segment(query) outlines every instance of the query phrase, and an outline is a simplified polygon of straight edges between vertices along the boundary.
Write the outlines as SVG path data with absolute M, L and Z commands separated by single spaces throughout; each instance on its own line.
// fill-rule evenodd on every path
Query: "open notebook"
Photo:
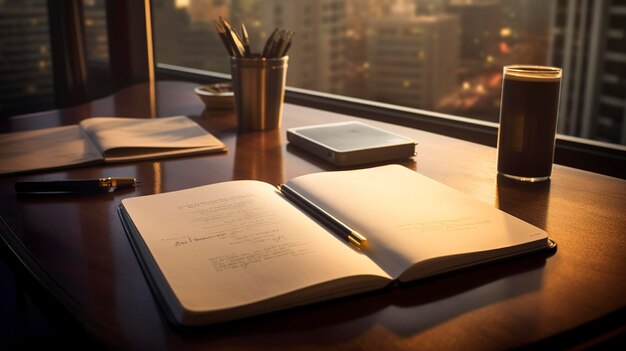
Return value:
M 257 181 L 232 181 L 167 193 L 123 199 L 119 212 L 128 235 L 146 275 L 170 320 L 176 324 L 193 325 L 219 322 L 382 288 L 395 281 L 406 282 L 491 261 L 551 248 L 555 245 L 543 230 L 402 166 L 390 165 L 368 169 L 310 174 L 292 179 L 286 184 L 366 237 L 369 245 L 363 250 L 356 250 L 288 201 L 275 186 Z
M 19 132 L 0 134 L 0 174 L 6 174 L 62 168 L 79 165 L 129 161 L 211 152 L 225 151 L 226 147 L 223 143 L 186 116 L 175 116 L 155 119 L 139 118 L 96 117 L 86 119 L 75 125 Z

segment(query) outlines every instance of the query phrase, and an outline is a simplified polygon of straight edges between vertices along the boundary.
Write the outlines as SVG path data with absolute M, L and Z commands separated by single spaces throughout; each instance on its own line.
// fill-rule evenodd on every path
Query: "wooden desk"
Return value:
M 558 252 L 552 256 L 536 255 L 474 269 L 375 293 L 360 295 L 215 326 L 175 330 L 166 322 L 146 282 L 115 210 L 123 198 L 182 189 L 235 179 L 257 179 L 276 184 L 301 174 L 329 170 L 333 167 L 287 145 L 284 128 L 356 118 L 287 104 L 285 105 L 283 130 L 238 134 L 233 112 L 213 113 L 206 112 L 193 93 L 194 83 L 158 82 L 155 93 L 156 99 L 151 106 L 148 85 L 135 86 L 110 97 L 74 108 L 1 120 L 0 132 L 15 131 L 71 124 L 90 116 L 148 116 L 152 110 L 159 116 L 187 114 L 228 145 L 228 153 L 95 167 L 0 178 L 0 215 L 14 234 L 69 299 L 64 301 L 81 322 L 102 341 L 117 347 L 147 349 L 184 348 L 241 349 L 247 348 L 348 349 L 502 349 L 542 342 L 565 345 L 582 341 L 575 336 L 595 337 L 594 325 L 611 326 L 598 334 L 623 333 L 626 298 L 626 185 L 625 181 L 555 165 L 551 183 L 528 185 L 502 181 L 495 176 L 496 149 L 416 130 L 375 122 L 367 122 L 418 140 L 417 157 L 402 164 L 545 229 L 559 244 Z M 95 196 L 77 195 L 16 197 L 12 184 L 19 179 L 95 178 L 108 176 L 135 176 L 143 182 L 140 188 Z

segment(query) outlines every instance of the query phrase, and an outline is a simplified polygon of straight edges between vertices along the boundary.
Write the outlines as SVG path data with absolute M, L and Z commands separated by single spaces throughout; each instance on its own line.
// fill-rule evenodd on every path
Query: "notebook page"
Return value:
M 173 292 L 185 310 L 198 312 L 217 311 L 262 301 L 318 284 L 356 275 L 389 277 L 367 257 L 337 239 L 289 203 L 270 184 L 254 181 L 234 181 L 168 193 L 125 199 L 123 205 Z
M 351 171 L 329 172 L 301 176 L 288 182 L 292 187 L 343 222 L 367 237 L 371 247 L 367 254 L 395 279 L 414 264 L 434 259 L 501 249 L 536 241 L 541 246 L 547 244 L 547 233 L 540 229 L 442 184 L 399 165 L 389 165 L 380 167 Z M 459 266 L 451 259 L 445 263 L 451 266 Z M 429 267 L 440 271 L 446 267 Z M 468 264 L 467 260 L 463 257 L 463 263 Z M 485 259 L 476 255 L 477 260 Z

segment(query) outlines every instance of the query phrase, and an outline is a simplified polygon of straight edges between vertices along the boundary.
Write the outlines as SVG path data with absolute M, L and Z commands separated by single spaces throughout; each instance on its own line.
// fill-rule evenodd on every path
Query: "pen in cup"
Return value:
M 229 56 L 235 56 L 235 54 L 233 51 L 225 30 L 222 26 L 221 24 L 216 21 L 213 21 L 216 29 L 220 38 L 222 41 L 225 47 L 228 52 Z
M 244 48 L 244 56 L 247 57 L 251 57 L 252 55 L 249 43 L 249 35 L 247 30 L 244 24 L 242 22 L 241 27 L 242 40 Z
M 364 236 L 349 227 L 315 204 L 285 184 L 278 186 L 279 191 L 289 200 L 309 214 L 317 220 L 321 222 L 335 233 L 340 236 L 353 246 L 359 250 L 364 250 L 367 246 L 368 241 Z
M 227 20 L 220 16 L 218 20 L 214 20 L 214 26 L 230 57 L 243 58 L 259 58 L 263 59 L 278 58 L 286 56 L 296 32 L 288 30 L 279 30 L 279 28 L 275 28 L 266 41 L 261 52 L 257 53 L 252 52 L 250 44 L 250 37 L 247 28 L 242 22 L 241 26 L 241 36 L 234 30 Z

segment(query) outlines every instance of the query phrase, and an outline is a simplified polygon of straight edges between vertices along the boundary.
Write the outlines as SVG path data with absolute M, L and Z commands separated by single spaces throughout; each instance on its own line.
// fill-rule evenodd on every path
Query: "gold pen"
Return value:
M 40 193 L 63 192 L 85 193 L 96 192 L 104 192 L 121 187 L 133 187 L 137 186 L 138 182 L 135 178 L 125 177 L 105 177 L 107 178 L 70 180 L 47 180 L 25 181 L 19 181 L 15 183 L 15 190 L 19 193 Z
M 241 24 L 241 34 L 242 34 L 241 38 L 244 48 L 244 53 L 245 57 L 251 57 L 251 52 L 248 32 L 244 24 L 242 22 Z
M 338 235 L 347 240 L 347 242 L 359 250 L 363 250 L 367 248 L 368 240 L 362 235 L 349 227 L 315 204 L 285 184 L 283 184 L 277 187 L 281 193 L 291 201 L 306 212 L 319 221 Z
M 98 180 L 100 188 L 108 190 L 112 188 L 123 187 L 133 187 L 137 186 L 138 182 L 137 182 L 136 178 L 122 177 L 107 177 L 105 178 L 99 178 Z

